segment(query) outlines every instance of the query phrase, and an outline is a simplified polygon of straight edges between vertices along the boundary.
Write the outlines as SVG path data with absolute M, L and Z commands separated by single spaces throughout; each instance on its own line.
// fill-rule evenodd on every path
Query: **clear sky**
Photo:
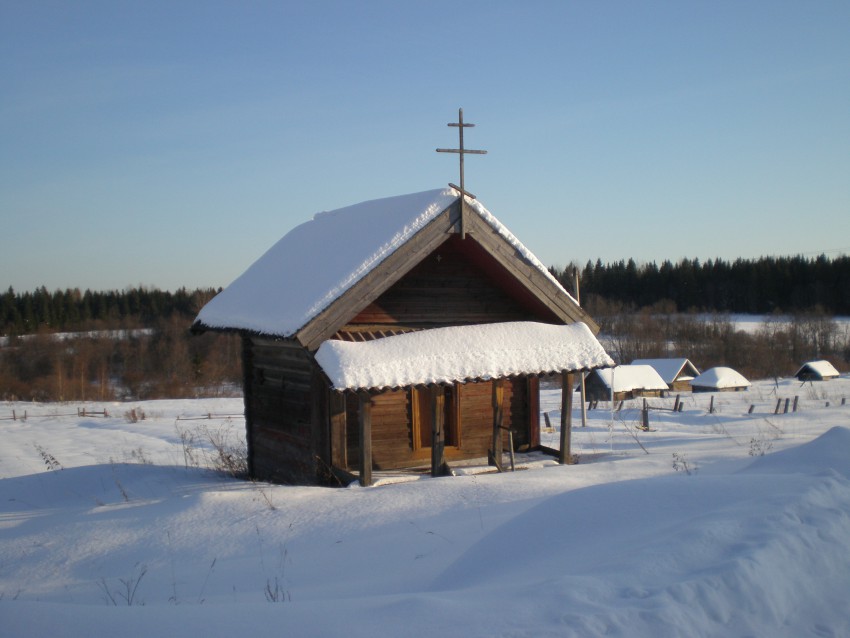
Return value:
M 466 146 L 489 151 L 466 159 L 466 186 L 547 265 L 628 259 L 645 261 L 850 253 L 850 4 L 847 0 L 621 1 L 393 1 L 161 2 L 0 0 L 0 289 L 91 288 L 226 286 L 288 230 L 319 212 L 370 199 L 437 188 L 458 180 L 457 155 L 437 154 L 436 147 L 455 147 L 457 108 L 477 127 L 465 132 Z

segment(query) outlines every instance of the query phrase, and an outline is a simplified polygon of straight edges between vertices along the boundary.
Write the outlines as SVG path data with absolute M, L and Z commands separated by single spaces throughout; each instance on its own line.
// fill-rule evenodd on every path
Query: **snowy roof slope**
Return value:
M 605 386 L 610 389 L 613 376 L 614 392 L 627 392 L 635 390 L 667 390 L 668 386 L 654 368 L 648 365 L 621 365 L 614 368 L 596 370 L 596 373 Z
M 685 380 L 689 380 L 699 373 L 698 369 L 686 358 L 661 358 L 657 359 L 637 359 L 632 361 L 632 365 L 649 365 L 654 368 L 665 382 L 669 385 L 678 379 Z M 684 372 L 682 376 L 679 375 Z M 686 371 L 683 369 L 688 368 Z
M 458 199 L 458 193 L 452 189 L 439 189 L 369 201 L 331 211 L 316 214 L 312 219 L 291 230 L 223 291 L 203 307 L 195 322 L 211 329 L 236 329 L 286 337 L 295 333 L 325 309 Z M 477 201 L 469 202 L 469 209 L 475 212 L 562 290 L 561 286 L 544 265 Z
M 838 377 L 839 373 L 835 367 L 828 361 L 824 360 L 806 362 L 794 375 L 796 377 L 806 370 L 809 370 L 815 373 L 821 378 L 831 378 Z
M 704 372 L 692 381 L 692 386 L 697 387 L 705 387 L 721 389 L 726 388 L 749 387 L 751 384 L 745 377 L 736 371 L 730 368 L 721 366 L 712 368 Z
M 514 375 L 590 369 L 614 364 L 585 324 L 553 325 L 534 322 L 507 322 L 502 323 L 439 328 L 408 333 L 367 342 L 325 341 L 316 353 L 316 359 L 330 379 L 335 389 L 364 389 L 407 386 L 418 384 L 461 382 L 472 379 L 485 379 Z

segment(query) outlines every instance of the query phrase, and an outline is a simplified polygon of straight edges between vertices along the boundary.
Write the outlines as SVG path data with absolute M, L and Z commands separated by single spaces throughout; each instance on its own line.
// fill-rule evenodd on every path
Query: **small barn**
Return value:
M 365 202 L 315 216 L 286 235 L 198 313 L 193 330 L 237 331 L 242 337 L 243 383 L 250 475 L 258 479 L 297 484 L 370 483 L 373 470 L 430 467 L 432 474 L 446 473 L 452 462 L 489 456 L 496 464 L 507 441 L 524 450 L 539 447 L 539 378 L 556 373 L 572 385 L 571 373 L 614 365 L 595 337 L 598 327 L 531 252 L 481 204 L 448 188 Z
M 742 391 L 746 390 L 751 384 L 745 377 L 733 369 L 728 367 L 713 367 L 697 376 L 691 383 L 693 392 L 725 392 Z
M 794 375 L 799 381 L 822 381 L 837 378 L 839 377 L 839 373 L 835 367 L 828 361 L 824 360 L 805 362 Z
M 655 369 L 668 386 L 669 390 L 679 392 L 691 390 L 691 381 L 701 373 L 688 358 L 659 358 L 657 359 L 637 359 L 632 361 L 632 365 L 649 365 Z
M 661 397 L 667 391 L 668 386 L 652 366 L 646 365 L 621 365 L 614 368 L 598 369 L 587 375 L 585 385 L 586 401 L 607 401 L 612 400 L 612 387 L 613 389 L 613 400 L 617 401 L 639 397 Z

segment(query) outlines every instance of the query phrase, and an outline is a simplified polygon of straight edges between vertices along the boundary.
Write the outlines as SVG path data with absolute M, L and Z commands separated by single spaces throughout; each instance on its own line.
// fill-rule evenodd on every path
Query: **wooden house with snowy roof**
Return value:
M 198 313 L 193 330 L 237 331 L 242 337 L 245 412 L 250 474 L 257 479 L 300 484 L 323 484 L 356 480 L 370 485 L 373 469 L 430 467 L 433 475 L 445 473 L 453 461 L 488 456 L 498 464 L 510 430 L 515 446 L 533 449 L 539 445 L 539 376 L 554 373 L 567 375 L 614 364 L 594 336 L 599 328 L 524 245 L 481 204 L 450 188 L 370 201 L 317 215 L 288 233 Z
M 591 372 L 585 379 L 587 401 L 620 401 L 640 397 L 663 397 L 668 388 L 667 384 L 653 367 L 649 365 L 620 365 L 613 368 L 597 369 Z
M 649 365 L 655 369 L 667 385 L 670 391 L 678 392 L 691 390 L 691 381 L 701 373 L 691 361 L 686 358 L 658 358 L 654 359 L 637 359 L 632 361 L 632 365 Z
M 749 388 L 751 384 L 745 377 L 735 370 L 731 368 L 723 366 L 718 366 L 705 371 L 699 375 L 691 382 L 693 392 L 734 392 L 745 391 Z
M 799 381 L 823 381 L 837 378 L 840 376 L 838 371 L 828 360 L 818 360 L 804 363 L 797 371 L 794 375 Z

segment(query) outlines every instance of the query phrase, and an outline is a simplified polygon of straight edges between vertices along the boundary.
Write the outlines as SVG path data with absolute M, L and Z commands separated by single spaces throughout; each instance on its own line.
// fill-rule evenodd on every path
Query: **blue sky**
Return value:
M 0 289 L 91 288 L 226 286 L 287 231 L 313 214 L 374 198 L 432 189 L 458 180 L 456 156 L 434 153 L 434 148 L 457 146 L 456 130 L 446 127 L 460 108 L 476 128 L 466 130 L 466 146 L 489 151 L 466 161 L 466 186 L 547 265 L 634 258 L 643 261 L 850 253 L 850 3 L 822 1 L 602 2 L 579 1 L 241 2 L 49 2 L 0 0 Z

